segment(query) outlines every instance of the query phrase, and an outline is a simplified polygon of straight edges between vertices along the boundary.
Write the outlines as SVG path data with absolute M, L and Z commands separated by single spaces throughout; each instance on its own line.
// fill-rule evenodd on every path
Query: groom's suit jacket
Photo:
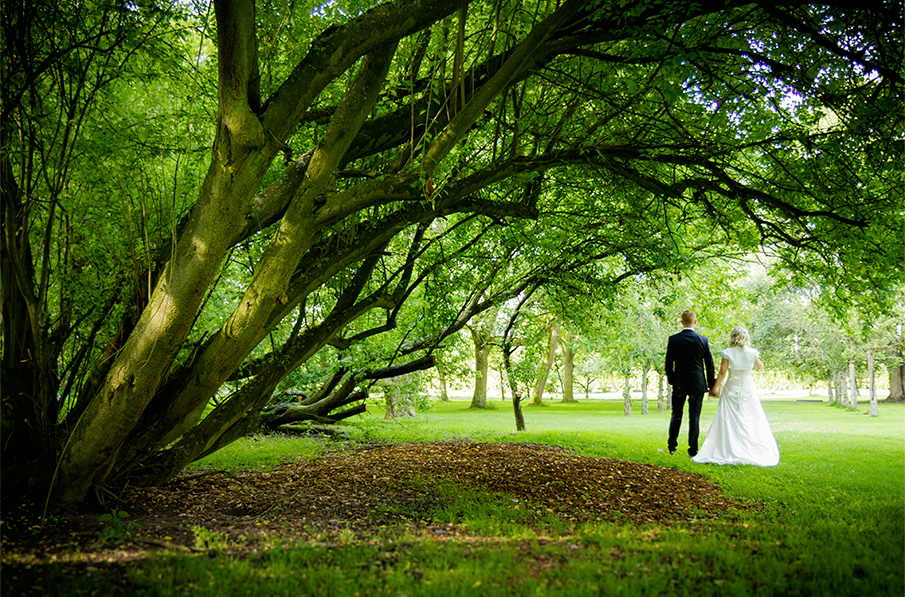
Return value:
M 715 381 L 714 365 L 710 350 L 708 338 L 689 328 L 685 328 L 680 332 L 669 337 L 666 354 L 665 371 L 669 383 L 675 388 L 689 394 L 702 394 L 708 391 L 713 385 Z

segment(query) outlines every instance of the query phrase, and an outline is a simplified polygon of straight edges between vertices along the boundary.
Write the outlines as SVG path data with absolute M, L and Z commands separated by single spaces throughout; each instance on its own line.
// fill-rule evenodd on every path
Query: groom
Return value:
M 668 381 L 673 388 L 672 395 L 672 412 L 669 430 L 668 447 L 670 455 L 676 452 L 686 399 L 689 406 L 689 456 L 695 456 L 698 450 L 699 422 L 704 393 L 713 387 L 715 380 L 713 359 L 710 350 L 708 338 L 694 331 L 697 320 L 694 312 L 687 310 L 682 313 L 683 330 L 669 337 L 666 354 L 665 370 Z

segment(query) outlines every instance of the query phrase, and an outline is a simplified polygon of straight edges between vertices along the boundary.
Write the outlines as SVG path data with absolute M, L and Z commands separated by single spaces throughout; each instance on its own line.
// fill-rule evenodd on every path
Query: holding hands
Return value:
M 709 392 L 710 397 L 719 397 L 720 393 L 720 387 L 727 374 L 728 368 L 728 359 L 724 358 L 721 360 L 720 369 L 714 383 Z

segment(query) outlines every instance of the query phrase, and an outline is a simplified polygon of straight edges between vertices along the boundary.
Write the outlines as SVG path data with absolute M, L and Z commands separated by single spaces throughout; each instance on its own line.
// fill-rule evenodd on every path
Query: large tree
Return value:
M 678 271 L 714 247 L 771 245 L 789 267 L 859 296 L 901 282 L 896 242 L 900 240 L 902 16 L 892 3 L 694 2 L 522 2 L 402 0 L 304 9 L 294 3 L 214 0 L 212 15 L 179 2 L 166 14 L 149 3 L 96 0 L 61 8 L 50 2 L 13 2 L 4 12 L 4 88 L 2 133 L 3 301 L 3 487 L 48 492 L 59 506 L 78 503 L 108 483 L 164 481 L 189 462 L 254 428 L 274 389 L 287 375 L 333 344 L 350 345 L 396 325 L 407 302 L 449 256 L 434 250 L 453 228 L 459 255 L 511 255 L 508 299 L 543 285 L 615 284 L 627 276 L 664 269 Z M 123 161 L 86 149 L 116 123 L 104 104 L 167 74 L 167 67 L 130 75 L 123 64 L 161 64 L 175 49 L 186 100 L 157 88 L 153 99 L 183 127 L 160 137 L 177 141 L 198 128 L 210 130 L 210 152 L 190 198 L 177 183 L 159 197 L 146 193 L 106 248 L 126 265 L 107 274 L 82 249 L 102 247 L 85 224 L 110 225 L 110 218 L 79 219 L 96 200 L 115 207 Z M 478 309 L 474 299 L 424 331 L 405 352 L 416 360 Z M 154 167 L 182 173 L 178 150 L 160 147 L 169 161 Z M 374 330 L 363 322 L 379 309 L 388 316 Z M 373 356 L 388 366 L 403 351 Z M 239 276 L 237 254 L 244 252 L 249 270 Z M 97 181 L 98 163 L 113 169 Z

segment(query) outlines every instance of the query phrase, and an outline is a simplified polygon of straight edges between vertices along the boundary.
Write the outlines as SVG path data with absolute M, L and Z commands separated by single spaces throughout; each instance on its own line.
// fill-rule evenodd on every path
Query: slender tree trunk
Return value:
M 827 373 L 828 402 L 831 406 L 834 402 L 835 397 L 834 395 L 833 380 L 833 376 L 831 368 Z
M 642 415 L 648 414 L 648 376 L 651 366 L 651 359 L 646 359 L 642 372 L 641 387 L 642 385 Z
M 503 347 L 502 345 L 504 367 L 507 375 L 506 376 L 509 381 L 517 432 L 524 431 L 525 427 L 524 417 L 521 405 L 522 394 L 517 389 L 515 378 L 512 374 L 512 369 L 511 356 L 513 352 L 507 329 L 507 334 L 504 334 Z
M 501 362 L 498 367 L 499 385 L 501 401 L 506 401 L 506 383 L 504 367 L 503 363 Z
M 574 337 L 571 331 L 567 331 L 564 336 L 563 341 L 563 402 L 576 402 L 573 391 L 574 379 L 574 352 L 571 343 Z
M 658 389 L 657 408 L 657 412 L 661 414 L 664 410 L 664 374 L 658 372 Z
M 834 370 L 831 372 L 830 377 L 833 388 L 833 399 L 831 404 L 839 404 L 841 401 L 839 394 L 839 383 L 838 372 Z
M 629 367 L 624 372 L 624 386 L 623 390 L 624 408 L 624 416 L 630 416 L 632 408 L 631 403 L 631 357 L 629 363 Z
M 853 361 L 849 363 L 849 382 L 850 396 L 849 407 L 852 409 L 857 410 L 858 406 L 858 392 L 859 392 L 856 381 L 856 367 Z
M 530 403 L 536 405 L 542 404 L 542 400 L 546 384 L 555 361 L 556 350 L 559 341 L 560 325 L 558 321 L 554 321 L 550 328 L 548 347 L 546 354 L 541 364 L 540 370 L 532 394 Z
M 837 393 L 841 405 L 848 408 L 848 392 L 847 379 L 846 375 L 844 371 L 837 371 L 838 388 Z
M 878 402 L 876 388 L 876 383 L 874 359 L 874 355 L 873 351 L 868 351 L 867 358 L 870 404 L 869 415 L 874 416 L 878 416 Z

